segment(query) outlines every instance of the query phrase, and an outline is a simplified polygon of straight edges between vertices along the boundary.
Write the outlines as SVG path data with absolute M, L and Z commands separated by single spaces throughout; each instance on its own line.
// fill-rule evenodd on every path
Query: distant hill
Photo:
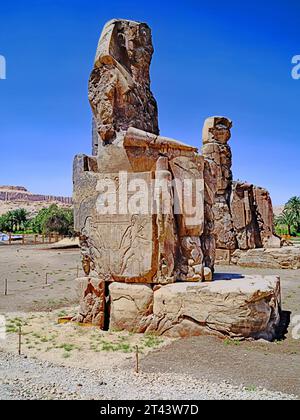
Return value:
M 36 194 L 32 193 L 22 186 L 0 186 L 0 215 L 1 215 L 11 210 L 22 208 L 26 209 L 30 215 L 34 215 L 38 213 L 42 208 L 48 207 L 52 204 L 56 204 L 62 207 L 68 208 L 72 207 L 72 197 L 52 196 L 40 194 Z

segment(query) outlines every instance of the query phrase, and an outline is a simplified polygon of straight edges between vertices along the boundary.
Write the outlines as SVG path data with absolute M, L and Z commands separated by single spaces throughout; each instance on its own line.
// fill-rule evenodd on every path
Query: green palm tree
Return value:
M 279 225 L 283 225 L 287 227 L 289 236 L 291 236 L 291 229 L 293 225 L 294 227 L 294 216 L 291 211 L 287 208 L 285 208 L 283 212 L 276 218 L 276 224 Z
M 17 230 L 24 230 L 24 227 L 28 219 L 28 214 L 26 210 L 22 208 L 20 209 L 15 210 L 15 216 L 17 223 Z
M 15 232 L 13 231 L 24 229 L 25 224 L 28 220 L 28 214 L 25 209 L 16 209 L 18 210 L 9 211 L 9 212 L 5 214 L 5 221 L 9 232 Z
M 294 225 L 298 234 L 300 231 L 300 197 L 298 196 L 294 196 L 286 203 L 285 208 L 285 209 L 289 211 L 289 212 L 292 216 L 293 220 L 293 227 Z
M 7 220 L 9 229 L 7 230 L 10 232 L 14 232 L 17 224 L 17 220 L 16 216 L 15 211 L 10 211 L 5 215 L 7 216 Z

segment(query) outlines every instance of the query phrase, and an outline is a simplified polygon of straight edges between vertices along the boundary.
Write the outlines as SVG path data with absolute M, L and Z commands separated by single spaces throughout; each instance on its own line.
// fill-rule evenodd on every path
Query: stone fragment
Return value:
M 266 238 L 264 240 L 264 246 L 266 249 L 273 248 L 281 248 L 282 244 L 281 238 L 275 235 L 270 236 L 272 237 Z
M 78 297 L 79 297 L 80 307 L 79 312 L 77 316 L 73 318 L 73 321 L 83 323 L 88 323 L 103 329 L 105 325 L 105 313 L 106 307 L 105 286 L 105 282 L 97 278 L 87 277 L 79 278 L 76 280 Z

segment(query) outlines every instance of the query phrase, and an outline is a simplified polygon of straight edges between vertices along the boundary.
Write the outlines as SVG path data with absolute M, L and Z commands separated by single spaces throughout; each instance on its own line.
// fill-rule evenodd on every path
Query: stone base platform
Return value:
M 239 250 L 231 251 L 218 249 L 216 253 L 216 265 L 236 265 L 244 267 L 257 268 L 287 269 L 300 269 L 300 246 L 285 246 L 280 248 L 270 248 L 266 249 L 262 248 L 246 250 Z
M 247 276 L 228 280 L 219 280 L 209 283 L 178 283 L 162 286 L 141 284 L 111 283 L 108 287 L 104 287 L 103 283 L 97 279 L 82 278 L 77 280 L 81 302 L 80 313 L 75 321 L 92 323 L 103 329 L 105 325 L 111 330 L 125 330 L 138 333 L 149 333 L 173 337 L 186 337 L 204 335 L 212 335 L 237 339 L 261 338 L 272 341 L 276 336 L 276 331 L 280 322 L 281 304 L 280 278 L 276 276 Z

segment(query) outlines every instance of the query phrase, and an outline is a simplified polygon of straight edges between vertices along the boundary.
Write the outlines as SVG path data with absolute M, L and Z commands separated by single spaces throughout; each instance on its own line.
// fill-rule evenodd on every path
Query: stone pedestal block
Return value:
M 153 297 L 154 293 L 150 285 L 142 284 L 112 283 L 109 287 L 111 307 L 110 315 L 110 330 L 124 330 L 135 331 L 136 326 L 139 324 L 140 320 L 147 316 L 153 312 Z
M 240 339 L 247 338 L 273 340 L 276 335 L 276 329 L 280 321 L 281 303 L 280 278 L 275 276 L 247 276 L 240 279 L 215 281 L 211 283 L 178 283 L 155 287 L 153 291 L 146 285 L 114 284 L 110 285 L 111 303 L 111 315 L 110 328 L 124 329 L 134 332 L 146 332 L 173 337 L 187 337 L 201 335 L 213 335 Z

